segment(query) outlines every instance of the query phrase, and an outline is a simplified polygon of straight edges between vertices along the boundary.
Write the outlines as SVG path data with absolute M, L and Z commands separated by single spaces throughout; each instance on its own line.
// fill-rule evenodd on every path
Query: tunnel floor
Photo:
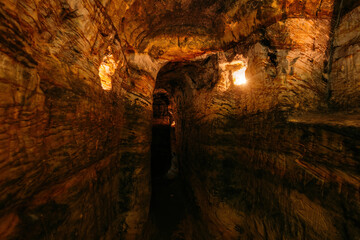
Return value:
M 149 218 L 145 230 L 143 239 L 156 240 L 173 240 L 202 239 L 207 240 L 212 238 L 207 236 L 207 231 L 205 231 L 199 216 L 199 210 L 193 199 L 192 194 L 183 179 L 180 175 L 170 180 L 165 177 L 166 173 L 170 167 L 171 163 L 171 147 L 170 134 L 171 128 L 167 126 L 153 126 L 152 156 L 151 159 L 152 165 L 152 196 L 150 205 Z
M 159 178 L 153 180 L 152 197 L 150 208 L 150 215 L 152 226 L 155 231 L 151 234 L 149 239 L 154 240 L 161 240 L 184 239 L 181 235 L 181 228 L 180 224 L 184 219 L 186 211 L 185 201 L 186 202 L 182 181 L 178 178 L 172 180 L 168 180 L 163 178 Z
M 185 196 L 182 182 L 178 177 L 172 180 L 166 179 L 165 175 L 171 164 L 171 144 L 170 133 L 171 129 L 169 126 L 155 125 L 152 130 L 152 176 L 152 195 L 149 214 L 150 216 L 151 231 L 149 234 L 149 240 L 159 240 L 184 239 L 175 236 L 179 224 L 184 217 L 185 209 Z
M 150 205 L 149 220 L 145 229 L 145 234 L 143 239 L 154 240 L 207 240 L 216 239 L 211 236 L 203 223 L 200 213 L 199 207 L 195 203 L 194 199 L 191 192 L 183 179 L 179 176 L 174 179 L 170 180 L 164 177 L 160 177 L 153 179 L 152 186 L 152 197 Z

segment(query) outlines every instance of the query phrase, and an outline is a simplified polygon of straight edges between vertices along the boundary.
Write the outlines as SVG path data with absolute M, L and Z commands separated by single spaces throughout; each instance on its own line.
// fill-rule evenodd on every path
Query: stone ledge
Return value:
M 291 123 L 297 123 L 315 125 L 325 125 L 335 127 L 351 127 L 360 128 L 360 114 L 358 113 L 305 113 L 307 114 L 297 115 L 293 115 L 288 117 L 287 121 Z

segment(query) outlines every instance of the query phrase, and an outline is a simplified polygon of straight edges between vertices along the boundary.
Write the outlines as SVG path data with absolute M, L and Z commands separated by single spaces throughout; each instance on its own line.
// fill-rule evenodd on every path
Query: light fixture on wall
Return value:
M 102 62 L 99 67 L 99 76 L 101 80 L 101 85 L 103 89 L 108 91 L 112 89 L 112 82 L 111 78 L 113 74 L 114 74 L 118 64 L 115 60 L 112 54 L 109 54 L 104 57 Z
M 247 83 L 246 77 L 245 75 L 246 67 L 244 67 L 240 69 L 235 71 L 232 73 L 235 86 L 236 85 L 242 85 Z

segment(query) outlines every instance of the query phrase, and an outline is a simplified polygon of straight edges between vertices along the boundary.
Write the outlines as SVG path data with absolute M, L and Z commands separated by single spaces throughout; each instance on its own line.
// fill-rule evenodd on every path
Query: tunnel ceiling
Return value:
M 156 84 L 156 89 L 164 89 L 169 92 L 173 94 L 176 88 L 185 88 L 186 81 L 190 83 L 192 88 L 198 89 L 207 88 L 211 88 L 215 85 L 218 78 L 219 78 L 218 73 L 219 69 L 218 64 L 218 59 L 217 55 L 212 55 L 208 56 L 204 55 L 203 57 L 190 62 L 171 62 L 162 67 L 158 74 Z
M 306 0 L 302 1 L 288 0 L 226 0 L 222 1 L 210 0 L 172 0 L 168 1 L 160 0 L 141 0 L 125 1 L 117 6 L 126 5 L 127 10 L 123 13 L 123 17 L 119 23 L 120 35 L 126 43 L 127 50 L 149 53 L 152 57 L 170 60 L 176 60 L 193 57 L 207 52 L 221 49 L 232 43 L 241 41 L 257 31 L 278 21 L 294 17 L 315 18 L 327 18 L 331 17 L 334 4 L 334 0 Z M 113 12 L 115 19 L 120 16 L 110 8 L 109 13 Z

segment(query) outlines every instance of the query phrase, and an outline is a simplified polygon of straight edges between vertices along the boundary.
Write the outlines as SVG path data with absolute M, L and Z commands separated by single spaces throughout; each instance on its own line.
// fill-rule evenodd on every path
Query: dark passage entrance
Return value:
M 198 209 L 194 202 L 192 195 L 182 177 L 178 173 L 178 165 L 175 148 L 176 144 L 174 122 L 171 114 L 171 108 L 167 94 L 161 92 L 154 95 L 153 110 L 153 118 L 151 159 L 152 195 L 150 206 L 149 219 L 144 234 L 143 240 L 185 240 L 190 239 L 205 240 L 212 239 L 207 236 L 207 231 L 202 228 L 201 222 Z
M 151 231 L 149 240 L 161 240 L 184 239 L 177 235 L 176 230 L 184 217 L 185 207 L 185 202 L 182 182 L 177 178 L 170 180 L 166 178 L 166 174 L 171 165 L 171 151 L 170 126 L 164 126 L 154 125 L 153 130 L 152 157 L 152 197 L 150 207 L 150 213 Z
M 151 161 L 152 175 L 152 179 L 154 180 L 163 176 L 164 176 L 170 167 L 171 163 L 171 141 L 170 137 L 171 127 L 167 125 L 162 125 L 153 125 L 152 132 Z
M 149 220 L 144 233 L 144 240 L 208 240 L 213 238 L 208 235 L 208 231 L 203 227 L 201 218 L 199 214 L 199 210 L 194 201 L 192 194 L 180 175 L 169 179 L 169 169 L 171 165 L 171 132 L 173 129 L 169 126 L 153 125 L 153 131 L 152 154 L 152 196 L 150 205 Z
M 169 109 L 169 101 L 165 93 L 154 95 L 154 101 L 153 106 L 154 118 L 152 132 L 152 152 L 151 156 L 152 178 L 152 197 L 150 205 L 150 214 L 149 225 L 147 228 L 147 238 L 153 240 L 160 240 L 183 239 L 180 233 L 177 232 L 185 213 L 185 196 L 182 182 L 177 177 L 169 179 L 167 174 L 171 166 L 172 152 L 175 152 L 174 145 L 174 130 L 171 126 L 172 118 Z

